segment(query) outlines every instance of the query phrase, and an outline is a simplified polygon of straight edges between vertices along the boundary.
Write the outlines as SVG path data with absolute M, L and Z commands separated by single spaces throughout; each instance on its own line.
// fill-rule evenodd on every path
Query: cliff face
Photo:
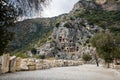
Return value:
M 82 10 L 91 9 L 99 9 L 109 11 L 113 11 L 120 10 L 120 0 L 93 0 L 95 1 L 91 0 L 81 0 L 75 4 L 73 10 L 72 11 L 80 10 L 84 11 Z
M 53 57 L 57 59 L 75 59 L 73 60 L 81 59 L 83 54 L 88 54 L 92 55 L 96 53 L 95 49 L 93 48 L 89 42 L 89 39 L 93 36 L 98 32 L 105 30 L 103 29 L 108 29 L 111 27 L 109 26 L 117 25 L 118 27 L 114 27 L 117 29 L 114 29 L 119 31 L 119 23 L 120 18 L 118 16 L 120 15 L 119 12 L 120 9 L 118 3 L 119 5 L 119 1 L 115 2 L 111 0 L 112 1 L 102 0 L 98 0 L 94 1 L 88 0 L 80 0 L 79 2 L 74 5 L 74 7 L 70 13 L 61 15 L 57 17 L 46 19 L 34 19 L 23 21 L 17 24 L 17 28 L 13 29 L 15 32 L 16 33 L 15 38 L 12 43 L 11 43 L 14 48 L 14 50 L 21 50 L 25 51 L 19 54 L 27 53 L 29 57 L 32 53 L 31 52 L 32 47 L 36 49 L 36 54 L 41 55 L 45 55 L 46 58 Z
M 62 15 L 57 18 L 58 22 L 56 26 L 53 30 L 52 35 L 51 34 L 50 39 L 46 44 L 39 48 L 37 48 L 40 55 L 41 54 L 45 54 L 47 58 L 48 57 L 56 57 L 58 59 L 81 59 L 83 54 L 88 54 L 92 55 L 95 54 L 95 49 L 91 47 L 90 42 L 89 44 L 89 39 L 93 36 L 98 32 L 102 31 L 103 29 L 99 26 L 96 25 L 97 20 L 96 17 L 101 15 L 100 20 L 99 17 L 98 17 L 99 21 L 102 21 L 101 18 L 102 17 L 103 17 L 103 21 L 104 20 L 107 16 L 105 18 L 104 15 L 106 13 L 99 15 L 98 15 L 100 13 L 96 13 L 97 12 L 115 11 L 119 11 L 119 2 L 109 1 L 104 0 L 102 1 L 98 0 L 94 1 L 88 0 L 90 1 L 85 0 L 87 1 L 80 0 L 79 2 L 74 5 L 74 7 L 70 13 L 66 15 Z M 88 17 L 91 17 L 91 21 L 87 21 Z M 89 16 L 87 16 L 92 14 L 96 16 L 95 17 Z M 85 17 L 81 17 L 81 15 L 85 15 Z M 95 22 L 91 22 L 93 18 Z M 115 15 L 113 14 L 109 16 L 108 17 Z M 101 24 L 102 22 L 98 23 Z M 88 11 L 89 13 L 86 12 Z M 94 14 L 92 13 L 95 12 Z M 107 14 L 109 15 L 108 12 Z M 106 28 L 108 27 L 107 25 Z M 110 24 L 109 26 L 111 26 Z M 108 21 L 109 23 L 109 20 Z
M 52 35 L 48 38 L 50 38 L 50 40 L 48 40 L 48 42 L 41 47 L 37 48 L 38 52 L 38 54 L 45 54 L 47 58 L 48 57 L 54 57 L 58 59 L 76 59 L 74 60 L 82 58 L 82 56 L 84 53 L 89 54 L 91 55 L 95 53 L 95 49 L 91 47 L 90 42 L 89 44 L 89 39 L 96 33 L 102 31 L 102 29 L 96 25 L 92 24 L 91 24 L 85 20 L 81 18 L 77 18 L 73 20 L 67 20 L 59 23 L 59 25 L 53 29 Z
M 90 24 L 85 20 L 81 18 L 76 18 L 75 20 L 71 20 L 63 22 L 62 21 L 58 28 L 54 28 L 52 36 L 52 39 L 57 43 L 57 47 L 61 49 L 60 51 L 62 51 L 59 53 L 62 53 L 66 54 L 66 56 L 62 58 L 73 59 L 78 59 L 82 57 L 82 54 L 86 53 L 90 54 L 95 53 L 91 51 L 95 51 L 94 50 L 89 43 L 90 36 L 91 38 L 95 33 L 100 31 L 101 29 L 97 26 L 93 24 Z M 57 56 L 57 57 L 61 57 L 59 56 L 58 55 L 61 55 L 59 54 L 58 54 Z

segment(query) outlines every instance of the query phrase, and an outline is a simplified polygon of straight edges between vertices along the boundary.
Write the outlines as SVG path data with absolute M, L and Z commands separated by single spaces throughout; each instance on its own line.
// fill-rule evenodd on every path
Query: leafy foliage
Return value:
M 45 59 L 45 55 L 39 55 L 40 60 L 41 59 Z
M 98 9 L 97 10 L 93 9 L 94 10 L 90 9 L 85 9 L 87 10 L 83 13 L 81 13 L 77 12 L 74 16 L 76 17 L 80 17 L 84 18 L 90 22 L 95 24 L 98 25 L 103 28 L 108 28 L 106 27 L 114 25 L 119 24 L 120 26 L 119 20 L 120 22 L 120 11 L 105 11 Z
M 34 48 L 32 48 L 31 51 L 31 53 L 35 55 L 37 52 L 38 51 Z
M 1 15 L 0 22 L 0 55 L 7 52 L 7 47 L 8 43 L 12 40 L 13 36 L 13 35 L 14 34 L 9 31 L 8 30 L 9 27 L 14 25 L 15 20 L 16 22 L 17 12 L 16 10 L 12 5 L 8 4 L 9 3 L 5 0 L 0 0 L 0 17 Z
M 14 31 L 15 35 L 14 39 L 9 46 L 10 51 L 14 53 L 18 53 L 18 52 L 22 54 L 23 53 L 24 53 L 29 50 L 30 50 L 35 47 L 39 47 L 45 43 L 46 43 L 46 42 L 51 34 L 52 30 L 56 23 L 54 20 L 47 18 L 49 19 L 40 18 L 39 19 L 35 19 L 25 20 L 21 22 L 19 22 L 17 23 L 15 28 L 11 29 L 11 31 Z
M 82 59 L 85 61 L 89 61 L 93 58 L 88 54 L 83 54 Z
M 92 45 L 95 47 L 96 47 L 98 53 L 100 57 L 104 59 L 106 63 L 109 63 L 113 61 L 113 59 L 117 59 L 115 58 L 119 59 L 120 57 L 120 52 L 119 54 L 120 47 L 120 43 L 119 39 L 120 41 L 120 36 L 117 35 L 117 36 L 111 33 L 107 33 L 109 32 L 105 33 L 99 33 L 94 36 L 91 40 Z

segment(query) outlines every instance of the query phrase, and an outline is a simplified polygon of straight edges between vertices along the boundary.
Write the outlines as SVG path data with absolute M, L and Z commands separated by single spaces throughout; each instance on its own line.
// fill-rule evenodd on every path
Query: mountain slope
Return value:
M 76 3 L 73 9 L 70 13 L 61 15 L 57 17 L 52 18 L 36 19 L 27 20 L 20 22 L 17 23 L 17 27 L 11 30 L 15 32 L 15 38 L 11 44 L 10 43 L 10 48 L 13 52 L 14 49 L 16 54 L 16 52 L 20 52 L 19 56 L 25 53 L 29 56 L 31 53 L 31 49 L 34 48 L 36 49 L 36 54 L 43 55 L 45 55 L 45 57 L 54 57 L 58 59 L 79 59 L 81 58 L 83 54 L 89 54 L 91 55 L 95 53 L 95 49 L 91 47 L 90 42 L 89 44 L 89 39 L 97 33 L 97 32 L 104 31 L 108 30 L 114 33 L 119 34 L 120 32 L 120 22 L 119 24 L 120 18 L 120 10 L 119 6 L 120 2 L 119 0 L 117 1 L 112 0 L 108 1 L 104 0 L 103 1 L 99 0 L 91 1 L 93 0 L 81 0 L 77 3 Z
M 36 42 L 40 40 L 38 39 L 45 38 L 46 35 L 49 36 L 51 31 L 53 28 L 55 24 L 54 21 L 55 23 L 55 19 L 51 19 L 47 18 L 49 19 L 37 19 L 25 20 L 17 23 L 16 25 L 17 26 L 11 29 L 9 29 L 15 33 L 15 35 L 14 39 L 10 45 L 9 45 L 11 50 L 13 51 L 14 50 L 20 50 L 18 51 L 23 50 L 25 50 L 25 48 L 29 48 L 28 49 L 34 46 L 32 45 L 36 43 L 38 43 Z

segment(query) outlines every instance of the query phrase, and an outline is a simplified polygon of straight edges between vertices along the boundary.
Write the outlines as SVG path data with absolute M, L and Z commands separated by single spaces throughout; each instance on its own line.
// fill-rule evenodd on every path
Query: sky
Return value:
M 52 2 L 48 5 L 50 6 L 44 7 L 43 11 L 44 10 L 42 14 L 43 17 L 52 17 L 57 16 L 61 14 L 70 12 L 72 9 L 74 5 L 77 1 L 80 1 L 78 0 L 52 0 Z

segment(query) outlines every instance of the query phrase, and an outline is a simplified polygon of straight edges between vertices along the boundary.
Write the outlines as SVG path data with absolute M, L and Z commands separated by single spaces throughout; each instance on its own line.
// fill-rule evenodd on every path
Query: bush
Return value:
M 68 22 L 64 24 L 64 27 L 68 28 L 72 28 L 72 24 L 69 22 Z
M 19 53 L 21 52 L 13 54 L 17 57 L 26 58 L 30 57 L 25 53 Z
M 91 55 L 87 54 L 83 54 L 82 59 L 85 61 L 90 61 L 92 59 Z
M 119 24 L 120 18 L 120 11 L 108 11 L 98 10 L 100 9 L 96 10 L 94 9 L 91 9 L 87 10 L 83 13 L 78 12 L 73 16 L 77 17 L 75 16 L 84 18 L 90 22 L 95 24 L 103 28 L 104 29 L 106 29 L 106 27 L 116 24 Z
M 56 23 L 56 24 L 57 29 L 60 25 L 60 23 Z
M 37 52 L 38 51 L 34 48 L 32 48 L 31 51 L 31 53 L 35 55 Z
M 39 55 L 40 60 L 41 59 L 45 59 L 45 55 L 43 54 L 41 55 Z

